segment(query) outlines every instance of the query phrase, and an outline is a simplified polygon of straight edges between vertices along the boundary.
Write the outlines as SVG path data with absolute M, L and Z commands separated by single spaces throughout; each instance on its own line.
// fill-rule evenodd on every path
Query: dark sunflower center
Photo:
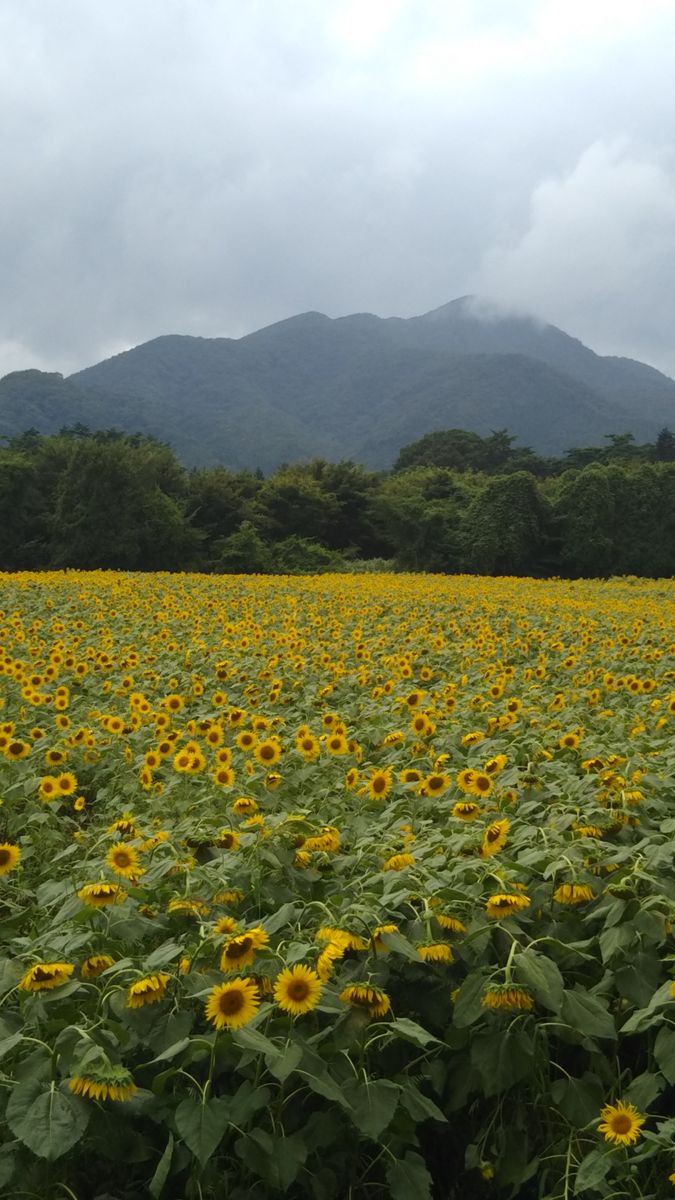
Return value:
M 478 777 L 475 782 L 475 786 L 477 787 L 479 791 L 484 791 L 489 790 L 489 780 L 482 778 Z
M 287 994 L 290 999 L 296 1002 L 302 1002 L 306 1000 L 310 993 L 310 988 L 308 982 L 303 979 L 295 979 L 287 986 Z
M 617 1114 L 612 1120 L 612 1125 L 614 1132 L 620 1135 L 624 1135 L 632 1128 L 632 1121 L 629 1115 L 623 1114 Z
M 266 760 L 271 760 L 274 756 L 274 749 L 269 746 L 265 746 L 261 748 L 261 757 Z
M 230 944 L 226 949 L 225 953 L 227 958 L 236 959 L 244 956 L 251 948 L 253 944 L 251 937 L 244 937 L 239 940 Z
M 376 792 L 380 792 L 384 790 L 386 786 L 386 780 L 382 777 L 376 777 L 373 782 L 373 790 Z
M 499 828 L 493 826 L 488 829 L 486 837 L 486 840 L 490 843 L 497 841 L 499 837 L 501 832 Z
M 9 862 L 11 858 L 11 854 L 8 850 L 3 848 L 4 849 L 0 849 L 0 867 L 5 866 Z
M 231 990 L 221 995 L 218 1002 L 220 1012 L 225 1016 L 233 1016 L 240 1012 L 244 1006 L 245 1000 L 243 992 L 239 990 Z
M 131 862 L 131 856 L 125 851 L 121 850 L 116 852 L 115 857 L 116 866 L 124 868 L 129 866 Z

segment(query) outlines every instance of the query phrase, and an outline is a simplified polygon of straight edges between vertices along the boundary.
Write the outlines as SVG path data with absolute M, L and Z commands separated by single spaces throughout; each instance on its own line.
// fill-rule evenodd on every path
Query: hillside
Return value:
M 318 313 L 301 314 L 239 339 L 163 336 L 66 378 L 32 371 L 16 373 L 0 381 L 0 433 L 7 435 L 33 425 L 44 431 L 78 420 L 97 428 L 113 426 L 150 433 L 170 443 L 185 463 L 272 469 L 280 463 L 319 455 L 333 460 L 348 457 L 377 468 L 391 465 L 400 447 L 435 429 L 459 427 L 482 433 L 504 427 L 540 453 L 556 454 L 573 445 L 597 444 L 606 433 L 632 431 L 639 440 L 651 440 L 663 425 L 675 426 L 675 382 L 652 368 L 629 359 L 601 357 L 559 329 L 528 318 L 482 315 L 466 297 L 418 317 L 382 319 L 367 313 L 332 319 Z

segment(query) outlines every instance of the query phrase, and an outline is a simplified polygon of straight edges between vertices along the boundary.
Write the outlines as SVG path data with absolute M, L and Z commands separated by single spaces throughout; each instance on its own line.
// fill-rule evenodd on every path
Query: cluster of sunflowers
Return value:
M 399 576 L 290 578 L 63 573 L 4 576 L 0 620 L 0 832 L 2 1121 L 0 1180 L 4 1195 L 153 1195 L 281 1195 L 326 1198 L 461 1196 L 668 1195 L 675 1161 L 675 990 L 674 975 L 675 607 L 670 584 L 632 580 L 586 583 Z

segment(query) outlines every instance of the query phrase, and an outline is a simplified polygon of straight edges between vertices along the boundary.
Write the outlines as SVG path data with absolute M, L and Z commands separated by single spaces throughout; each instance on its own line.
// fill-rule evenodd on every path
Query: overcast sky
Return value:
M 556 323 L 602 353 L 624 353 L 675 374 L 675 2 L 663 0 L 0 0 L 0 373 L 32 366 L 66 373 L 165 332 L 234 337 L 310 308 L 335 316 L 357 311 L 406 316 L 421 313 L 472 290 Z

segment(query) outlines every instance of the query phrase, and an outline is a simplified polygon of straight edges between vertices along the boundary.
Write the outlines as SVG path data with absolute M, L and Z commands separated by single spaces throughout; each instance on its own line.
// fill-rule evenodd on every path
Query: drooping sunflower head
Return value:
M 490 857 L 502 849 L 506 843 L 508 834 L 510 827 L 510 823 L 507 817 L 494 822 L 489 825 L 484 834 L 481 850 L 481 857 L 486 858 Z
M 84 903 L 92 907 L 100 907 L 120 903 L 127 897 L 127 891 L 119 885 L 102 881 L 84 885 L 77 893 L 79 899 Z
M 592 900 L 594 897 L 593 889 L 588 885 L 572 883 L 565 883 L 560 885 L 553 893 L 553 899 L 558 903 L 571 906 L 583 903 Z
M 358 1010 L 365 1013 L 370 1017 L 384 1016 L 391 1010 L 391 1002 L 389 996 L 381 989 L 365 984 L 356 984 L 347 986 L 340 994 L 340 1000 Z
M 481 1002 L 482 1006 L 494 1010 L 511 1011 L 531 1011 L 534 1006 L 534 999 L 531 993 L 526 989 L 510 985 L 500 985 L 492 984 L 487 988 L 482 997 Z
M 140 979 L 131 984 L 127 991 L 127 1008 L 137 1008 L 161 1001 L 165 995 L 170 978 L 168 974 L 158 973 Z
M 65 984 L 73 973 L 75 968 L 73 964 L 61 962 L 53 963 L 39 963 L 35 964 L 27 970 L 18 985 L 21 990 L 32 992 L 51 990 Z
M 486 902 L 487 916 L 497 919 L 513 915 L 529 907 L 531 903 L 529 897 L 520 893 L 498 893 L 488 898 Z
M 87 979 L 97 978 L 104 971 L 113 965 L 115 961 L 111 955 L 105 954 L 94 954 L 86 958 L 80 965 L 80 974 L 82 978 Z

